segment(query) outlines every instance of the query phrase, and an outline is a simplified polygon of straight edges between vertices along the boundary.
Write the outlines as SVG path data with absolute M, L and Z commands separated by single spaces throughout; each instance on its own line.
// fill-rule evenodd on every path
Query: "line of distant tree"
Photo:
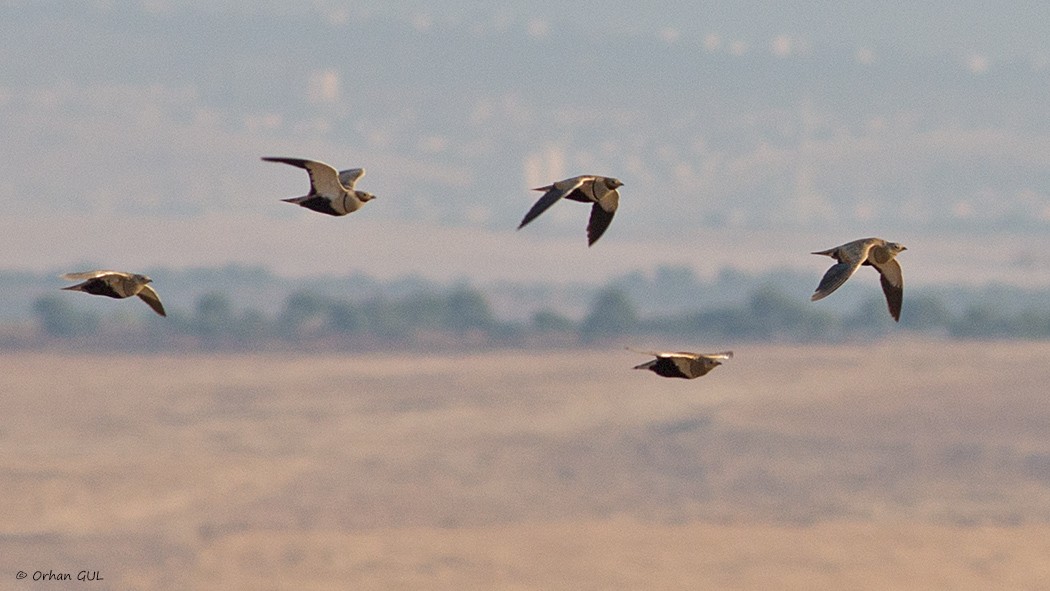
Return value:
M 917 296 L 906 299 L 904 313 L 899 326 L 891 321 L 880 293 L 849 314 L 836 314 L 771 286 L 757 287 L 739 304 L 670 314 L 642 316 L 626 291 L 612 284 L 598 293 L 583 318 L 577 321 L 551 309 L 539 310 L 526 321 L 512 322 L 497 318 L 482 291 L 465 285 L 442 290 L 428 290 L 397 298 L 375 297 L 356 302 L 304 292 L 289 294 L 278 313 L 268 316 L 254 309 L 237 310 L 229 296 L 215 292 L 199 297 L 192 311 L 173 310 L 167 320 L 147 314 L 112 317 L 78 309 L 74 300 L 57 294 L 40 297 L 34 302 L 35 334 L 15 345 L 44 346 L 68 342 L 120 349 L 277 349 L 289 347 L 363 349 L 403 346 L 454 348 L 485 346 L 569 346 L 636 337 L 657 337 L 669 343 L 729 343 L 735 341 L 817 342 L 886 335 L 903 331 L 954 338 L 1050 339 L 1050 311 L 1027 310 L 1012 314 L 1000 313 L 993 304 L 976 306 L 954 314 L 937 298 Z

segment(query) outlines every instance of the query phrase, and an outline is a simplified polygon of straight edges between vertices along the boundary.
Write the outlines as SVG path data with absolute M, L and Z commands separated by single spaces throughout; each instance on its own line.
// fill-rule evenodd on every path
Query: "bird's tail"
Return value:
M 643 370 L 650 369 L 659 361 L 655 359 L 650 361 L 633 367 L 633 369 L 638 369 Z
M 281 201 L 296 204 L 300 204 L 312 198 L 314 196 L 308 195 L 304 196 L 284 199 Z

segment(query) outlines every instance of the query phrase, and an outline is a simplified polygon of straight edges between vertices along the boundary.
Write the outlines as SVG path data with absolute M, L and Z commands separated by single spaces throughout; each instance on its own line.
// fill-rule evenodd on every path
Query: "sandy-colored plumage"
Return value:
M 619 194 L 617 189 L 624 184 L 616 178 L 588 175 L 583 175 L 556 182 L 550 185 L 533 189 L 546 192 L 525 215 L 518 228 L 521 229 L 559 200 L 563 198 L 575 201 L 593 204 L 587 229 L 588 245 L 592 245 L 599 239 L 609 226 L 618 206 Z
M 636 366 L 632 369 L 644 369 L 649 370 L 661 376 L 688 379 L 693 379 L 705 375 L 724 361 L 733 358 L 733 351 L 708 354 L 704 354 L 689 352 L 659 352 L 634 349 L 629 347 L 626 349 L 639 353 L 653 356 L 657 359 Z
M 263 161 L 283 163 L 305 169 L 308 173 L 310 180 L 310 191 L 307 195 L 283 200 L 325 214 L 335 216 L 343 216 L 359 209 L 367 202 L 375 198 L 371 193 L 355 190 L 356 183 L 365 173 L 363 167 L 338 171 L 332 166 L 318 161 L 302 159 L 277 157 L 262 157 Z
M 65 290 L 77 291 L 119 299 L 137 296 L 145 302 L 159 315 L 166 317 L 166 313 L 158 295 L 148 284 L 153 282 L 148 276 L 108 270 L 97 270 L 93 271 L 63 274 L 62 278 L 71 281 L 82 281 L 82 283 L 63 288 Z
M 873 266 L 880 274 L 880 280 L 890 313 L 895 321 L 899 321 L 902 306 L 903 288 L 903 280 L 901 268 L 895 258 L 897 254 L 907 249 L 903 244 L 888 242 L 880 238 L 867 238 L 853 241 L 827 250 L 811 253 L 832 257 L 838 262 L 826 272 L 811 299 L 815 301 L 823 298 L 835 291 L 863 265 Z

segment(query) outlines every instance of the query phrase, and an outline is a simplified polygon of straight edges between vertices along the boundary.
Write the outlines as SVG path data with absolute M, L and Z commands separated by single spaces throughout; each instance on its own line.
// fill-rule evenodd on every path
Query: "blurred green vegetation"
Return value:
M 990 301 L 953 312 L 939 296 L 919 295 L 906 299 L 900 324 L 891 321 L 880 293 L 871 297 L 851 311 L 836 313 L 771 284 L 755 286 L 740 303 L 705 306 L 700 301 L 693 310 L 644 314 L 628 290 L 614 281 L 596 293 L 583 317 L 577 321 L 551 308 L 538 309 L 525 321 L 500 320 L 483 292 L 466 284 L 437 290 L 431 286 L 395 296 L 373 296 L 351 299 L 305 291 L 290 292 L 277 312 L 269 315 L 252 308 L 237 309 L 229 295 L 219 292 L 203 293 L 190 310 L 174 309 L 166 320 L 143 311 L 138 320 L 122 307 L 108 316 L 80 309 L 72 300 L 56 295 L 41 296 L 33 304 L 37 345 L 70 342 L 122 349 L 146 346 L 150 350 L 189 348 L 261 349 L 290 347 L 356 349 L 403 347 L 469 348 L 483 346 L 565 346 L 600 344 L 628 338 L 653 337 L 675 341 L 720 342 L 736 341 L 827 342 L 905 334 L 964 339 L 1050 339 L 1050 309 L 1034 307 L 1005 311 Z

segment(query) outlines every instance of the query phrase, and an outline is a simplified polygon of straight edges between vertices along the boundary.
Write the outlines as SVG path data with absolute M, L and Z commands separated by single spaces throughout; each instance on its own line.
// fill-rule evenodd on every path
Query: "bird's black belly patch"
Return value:
M 583 191 L 579 187 L 563 197 L 563 198 L 579 202 L 588 203 L 595 202 L 596 200 L 588 195 Z
M 300 205 L 314 211 L 330 215 L 337 216 L 343 215 L 342 213 L 335 210 L 328 199 L 318 196 L 300 203 Z
M 664 377 L 669 377 L 686 378 L 677 366 L 672 359 L 662 357 L 658 359 L 652 370 L 657 374 Z
M 106 282 L 100 279 L 93 279 L 86 282 L 83 286 L 83 291 L 93 295 L 99 295 L 117 299 L 121 299 L 124 297 L 118 293 Z

